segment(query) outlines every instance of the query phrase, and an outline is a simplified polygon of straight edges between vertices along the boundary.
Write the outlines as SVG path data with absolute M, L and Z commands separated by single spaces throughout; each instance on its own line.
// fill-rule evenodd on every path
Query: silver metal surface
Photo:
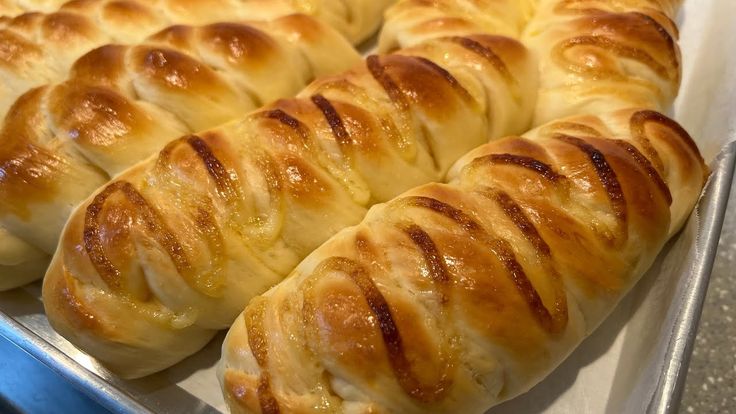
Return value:
M 122 414 L 154 413 L 177 414 L 184 413 L 203 414 L 218 413 L 219 411 L 195 397 L 177 385 L 177 378 L 192 373 L 173 369 L 139 380 L 127 381 L 119 379 L 94 362 L 91 358 L 79 351 L 51 328 L 43 312 L 43 307 L 40 298 L 40 282 L 26 287 L 8 292 L 0 292 L 0 335 L 4 337 L 69 381 L 80 390 L 111 411 Z M 219 354 L 220 335 L 201 353 L 209 357 L 201 361 L 196 357 L 188 359 L 185 364 L 193 372 L 199 367 L 214 364 Z
M 670 318 L 675 320 L 673 332 L 667 345 L 665 364 L 661 381 L 657 386 L 648 414 L 676 414 L 679 407 L 699 321 L 706 294 L 731 191 L 736 165 L 736 142 L 731 142 L 716 160 L 712 167 L 714 171 L 697 209 L 700 219 L 699 234 L 708 235 L 695 249 L 691 250 L 692 266 L 688 273 L 692 276 L 682 279 L 679 288 L 682 299 L 681 306 L 672 306 Z
M 0 335 L 0 413 L 6 414 L 37 413 L 49 413 L 49 407 L 64 407 L 66 411 L 76 414 L 110 414 L 87 396 L 76 390 L 67 380 L 52 372 L 44 365 L 4 338 Z

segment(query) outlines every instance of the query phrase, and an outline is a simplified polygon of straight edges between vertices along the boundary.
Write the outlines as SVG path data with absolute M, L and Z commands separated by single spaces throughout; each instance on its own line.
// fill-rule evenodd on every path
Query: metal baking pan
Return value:
M 683 231 L 667 245 L 652 268 L 596 332 L 583 342 L 559 368 L 528 393 L 491 410 L 493 414 L 531 413 L 558 414 L 574 412 L 676 414 L 683 388 L 688 364 L 725 214 L 736 163 L 736 142 L 724 143 L 736 140 L 736 84 L 733 80 L 736 70 L 724 60 L 729 35 L 736 42 L 736 31 L 728 20 L 736 9 L 736 3 L 714 0 L 686 1 L 682 45 L 686 60 L 683 90 L 675 108 L 675 118 L 695 135 L 713 172 L 696 210 Z M 216 413 L 226 411 L 214 370 L 224 334 L 219 335 L 202 351 L 168 370 L 140 380 L 126 381 L 118 379 L 53 331 L 44 315 L 38 283 L 0 294 L 0 334 L 65 378 L 86 394 L 114 413 Z

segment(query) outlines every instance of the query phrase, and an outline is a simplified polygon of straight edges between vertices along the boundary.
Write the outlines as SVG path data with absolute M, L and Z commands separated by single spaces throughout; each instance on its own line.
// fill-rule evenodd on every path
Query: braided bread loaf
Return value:
M 175 23 L 197 25 L 223 21 L 270 20 L 293 13 L 304 13 L 314 15 L 347 36 L 352 41 L 357 43 L 372 33 L 380 21 L 382 12 L 391 0 L 369 0 L 345 2 L 338 0 L 291 1 L 287 0 L 161 0 L 151 1 L 129 0 L 75 0 L 67 3 L 58 11 L 49 14 L 29 13 L 0 22 L 0 76 L 0 114 L 5 114 L 16 98 L 32 87 L 59 82 L 66 78 L 70 67 L 80 56 L 96 47 L 110 43 L 138 43 L 153 33 Z M 41 2 L 36 0 L 35 5 L 47 11 L 52 6 L 59 5 L 63 1 Z
M 59 10 L 81 12 L 101 24 L 100 30 L 104 32 L 108 31 L 107 24 L 127 24 L 123 19 L 140 17 L 139 13 L 165 20 L 170 24 L 174 23 L 198 25 L 221 21 L 254 20 L 269 20 L 287 14 L 301 13 L 311 15 L 332 26 L 354 43 L 358 43 L 371 35 L 378 28 L 383 12 L 394 0 L 352 0 L 348 2 L 337 0 L 144 0 L 0 0 L 0 16 L 14 16 L 24 12 L 41 12 L 50 13 Z M 146 33 L 130 33 L 125 36 L 142 36 Z M 112 27 L 118 33 L 125 33 Z M 95 16 L 88 14 L 92 10 Z M 104 11 L 98 14 L 97 10 Z
M 314 82 L 295 99 L 283 100 L 247 116 L 244 120 L 172 142 L 156 157 L 129 169 L 81 205 L 70 218 L 44 282 L 44 302 L 49 319 L 56 331 L 118 373 L 127 377 L 141 376 L 165 368 L 199 349 L 220 329 L 228 327 L 251 298 L 281 280 L 309 252 L 340 229 L 359 222 L 369 205 L 384 201 L 416 185 L 441 179 L 451 164 L 464 153 L 490 138 L 525 129 L 530 122 L 535 86 L 535 68 L 524 47 L 509 38 L 479 35 L 472 37 L 437 39 L 393 55 L 368 57 L 366 63 L 346 73 Z
M 267 102 L 296 93 L 314 77 L 344 70 L 361 60 L 356 51 L 333 29 L 305 15 L 290 15 L 268 22 L 255 22 L 247 24 L 218 23 L 200 27 L 173 26 L 134 46 L 107 45 L 91 51 L 76 62 L 65 82 L 33 89 L 21 97 L 12 108 L 0 133 L 0 169 L 0 222 L 8 231 L 0 235 L 0 240 L 7 239 L 13 234 L 30 244 L 50 253 L 55 250 L 63 225 L 74 207 L 120 171 L 156 152 L 171 140 L 184 134 L 212 127 L 237 118 Z M 15 249 L 4 262 L 0 255 L 0 265 L 22 265 L 37 258 L 36 249 Z M 17 286 L 32 276 L 26 274 L 3 275 L 3 287 Z
M 233 412 L 482 413 L 491 406 L 526 391 L 559 364 L 608 313 L 650 265 L 665 242 L 680 227 L 695 203 L 707 172 L 696 146 L 680 126 L 657 112 L 628 110 L 598 116 L 582 116 L 554 122 L 519 137 L 505 138 L 475 149 L 457 164 L 450 184 L 431 184 L 416 188 L 385 204 L 374 206 L 360 225 L 342 231 L 307 257 L 286 280 L 253 301 L 232 327 L 224 343 L 220 376 L 227 401 Z
M 113 1 L 88 1 L 71 4 L 60 11 L 48 14 L 36 13 L 27 13 L 0 23 L 0 41 L 4 46 L 0 51 L 0 78 L 0 115 L 4 115 L 16 99 L 30 88 L 63 80 L 67 75 L 69 69 L 76 59 L 96 47 L 111 42 L 136 43 L 172 22 L 141 3 L 130 1 L 125 2 Z
M 538 55 L 542 77 L 535 115 L 535 125 L 569 115 L 587 113 L 596 114 L 607 110 L 635 107 L 649 108 L 661 111 L 667 109 L 677 95 L 681 75 L 680 54 L 677 42 L 678 31 L 672 20 L 680 0 L 637 0 L 615 1 L 593 0 L 540 0 L 536 14 L 525 30 L 521 41 Z
M 224 343 L 219 374 L 225 397 L 232 412 L 325 412 L 478 413 L 527 390 L 558 365 L 600 323 L 651 264 L 662 246 L 682 225 L 696 201 L 708 172 L 694 142 L 678 124 L 650 108 L 666 108 L 675 96 L 679 79 L 679 52 L 674 41 L 676 27 L 671 23 L 678 1 L 543 1 L 523 37 L 540 58 L 541 89 L 534 122 L 572 113 L 596 113 L 553 121 L 520 137 L 503 138 L 470 152 L 449 172 L 450 184 L 431 184 L 411 190 L 391 202 L 373 207 L 360 225 L 342 231 L 307 257 L 287 279 L 251 302 L 232 327 Z M 410 27 L 409 35 L 387 36 L 387 49 L 430 36 L 419 9 L 430 3 L 407 0 L 389 11 L 397 27 Z M 456 25 L 429 10 L 430 24 L 460 32 L 485 21 L 469 13 Z M 609 111 L 635 103 L 646 109 Z M 391 14 L 405 7 L 413 12 Z

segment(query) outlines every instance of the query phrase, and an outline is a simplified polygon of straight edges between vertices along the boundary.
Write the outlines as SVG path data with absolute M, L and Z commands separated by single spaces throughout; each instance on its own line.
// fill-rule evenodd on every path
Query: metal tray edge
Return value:
M 131 396 L 104 380 L 85 368 L 76 361 L 4 313 L 0 310 L 0 335 L 40 362 L 69 382 L 76 388 L 106 408 L 118 414 L 154 414 L 151 410 L 142 405 Z
M 682 307 L 676 310 L 674 329 L 667 347 L 666 358 L 662 379 L 658 385 L 647 414 L 677 414 L 686 381 L 689 364 L 694 345 L 700 319 L 718 247 L 719 237 L 706 239 L 703 251 L 708 253 L 702 255 L 693 263 L 691 276 L 683 288 L 685 300 Z M 731 189 L 736 171 L 736 141 L 732 141 L 725 146 L 712 165 L 714 171 L 704 191 L 704 196 L 696 208 L 700 214 L 700 226 L 701 233 L 705 232 L 720 235 L 724 222 Z M 716 188 L 716 191 L 708 192 L 708 188 Z

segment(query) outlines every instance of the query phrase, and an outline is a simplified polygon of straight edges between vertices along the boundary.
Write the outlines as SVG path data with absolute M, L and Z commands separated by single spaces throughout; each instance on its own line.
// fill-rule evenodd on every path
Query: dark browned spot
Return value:
M 466 37 L 458 37 L 451 37 L 450 40 L 468 50 L 482 57 L 491 64 L 502 77 L 509 83 L 516 83 L 515 79 L 504 62 L 492 49 L 473 39 Z
M 271 391 L 269 374 L 263 373 L 259 379 L 257 390 L 260 406 L 262 414 L 276 414 L 280 413 L 280 410 L 278 402 L 273 395 Z
M 483 230 L 479 223 L 478 223 L 461 210 L 434 198 L 422 196 L 412 196 L 400 199 L 399 202 L 407 205 L 429 209 L 454 221 L 467 231 L 474 233 L 478 233 L 483 232 Z
M 478 165 L 487 163 L 507 165 L 513 165 L 521 167 L 537 173 L 547 180 L 552 182 L 556 182 L 565 178 L 565 176 L 561 175 L 554 171 L 551 166 L 532 157 L 503 153 L 505 154 L 492 154 L 475 158 L 469 165 Z
M 540 296 L 525 273 L 522 267 L 516 258 L 512 248 L 506 240 L 498 239 L 494 239 L 489 242 L 492 251 L 504 266 L 516 287 L 530 308 L 535 317 L 542 327 L 549 332 L 555 332 L 555 325 L 551 314 L 544 305 Z
M 641 154 L 641 153 L 637 148 L 625 141 L 621 140 L 614 140 L 615 144 L 624 149 L 644 171 L 650 178 L 661 192 L 670 206 L 672 202 L 672 196 L 667 185 L 649 160 Z
M 348 132 L 347 131 L 339 114 L 329 100 L 320 94 L 311 96 L 311 101 L 320 109 L 329 125 L 337 143 L 342 147 L 349 146 L 352 142 Z
M 270 379 L 267 368 L 268 360 L 268 347 L 267 336 L 263 325 L 263 321 L 265 310 L 265 303 L 261 301 L 248 307 L 244 315 L 250 350 L 251 350 L 261 370 L 261 374 L 259 380 L 257 390 L 261 411 L 265 414 L 278 414 L 280 410 L 278 402 L 273 395 L 270 386 Z
M 202 161 L 205 166 L 208 173 L 215 183 L 218 190 L 218 194 L 226 200 L 232 202 L 239 199 L 240 193 L 237 180 L 233 174 L 231 174 L 213 152 L 209 145 L 201 138 L 195 135 L 192 135 L 186 138 L 187 142 Z
M 520 206 L 513 200 L 509 194 L 501 190 L 496 191 L 491 190 L 480 193 L 495 200 L 507 216 L 521 232 L 524 236 L 534 247 L 538 255 L 548 258 L 551 254 L 550 247 L 543 239 L 532 222 L 526 215 Z
M 297 119 L 287 113 L 281 109 L 274 109 L 263 112 L 264 116 L 269 119 L 273 119 L 278 121 L 284 125 L 295 130 L 301 136 L 305 139 L 308 139 L 308 135 L 303 124 Z
M 343 257 L 332 257 L 322 262 L 316 271 L 317 274 L 323 274 L 327 272 L 341 272 L 348 276 L 360 290 L 377 321 L 386 347 L 390 363 L 400 385 L 412 398 L 424 402 L 438 401 L 446 393 L 450 381 L 447 377 L 447 372 L 443 373 L 441 380 L 431 385 L 423 384 L 417 379 L 412 370 L 412 365 L 405 353 L 402 337 L 392 315 L 388 303 L 371 278 L 365 268 L 353 260 Z
M 472 100 L 471 96 L 468 92 L 456 79 L 450 72 L 438 65 L 434 62 L 430 60 L 423 57 L 418 56 L 412 57 L 418 60 L 428 67 L 434 72 L 439 75 L 442 79 L 446 80 L 452 87 L 464 100 L 468 101 Z
M 120 191 L 132 205 L 135 210 L 135 215 L 138 220 L 142 221 L 145 227 L 152 236 L 166 251 L 180 274 L 190 270 L 190 265 L 183 248 L 178 241 L 175 235 L 164 222 L 161 216 L 129 182 L 123 181 L 117 181 L 112 183 L 96 196 L 86 210 L 85 223 L 83 236 L 85 249 L 93 265 L 100 276 L 111 289 L 118 291 L 122 288 L 120 277 L 122 272 L 109 260 L 104 250 L 104 245 L 100 231 L 100 215 L 107 198 Z
M 393 103 L 403 110 L 407 110 L 409 108 L 409 104 L 399 87 L 391 77 L 387 74 L 379 56 L 375 55 L 370 55 L 366 60 L 367 67 L 372 76 L 382 87 Z
M 604 154 L 592 145 L 580 138 L 562 134 L 555 134 L 554 138 L 576 147 L 585 153 L 594 168 L 601 183 L 605 189 L 613 210 L 614 214 L 621 224 L 621 229 L 626 235 L 626 226 L 622 225 L 627 222 L 627 204 L 619 181 L 615 172 L 606 159 Z
M 402 229 L 420 250 L 428 266 L 430 278 L 435 282 L 441 284 L 445 284 L 449 282 L 451 278 L 444 261 L 436 245 L 431 238 L 428 233 L 424 231 L 421 227 L 415 224 L 410 224 Z

